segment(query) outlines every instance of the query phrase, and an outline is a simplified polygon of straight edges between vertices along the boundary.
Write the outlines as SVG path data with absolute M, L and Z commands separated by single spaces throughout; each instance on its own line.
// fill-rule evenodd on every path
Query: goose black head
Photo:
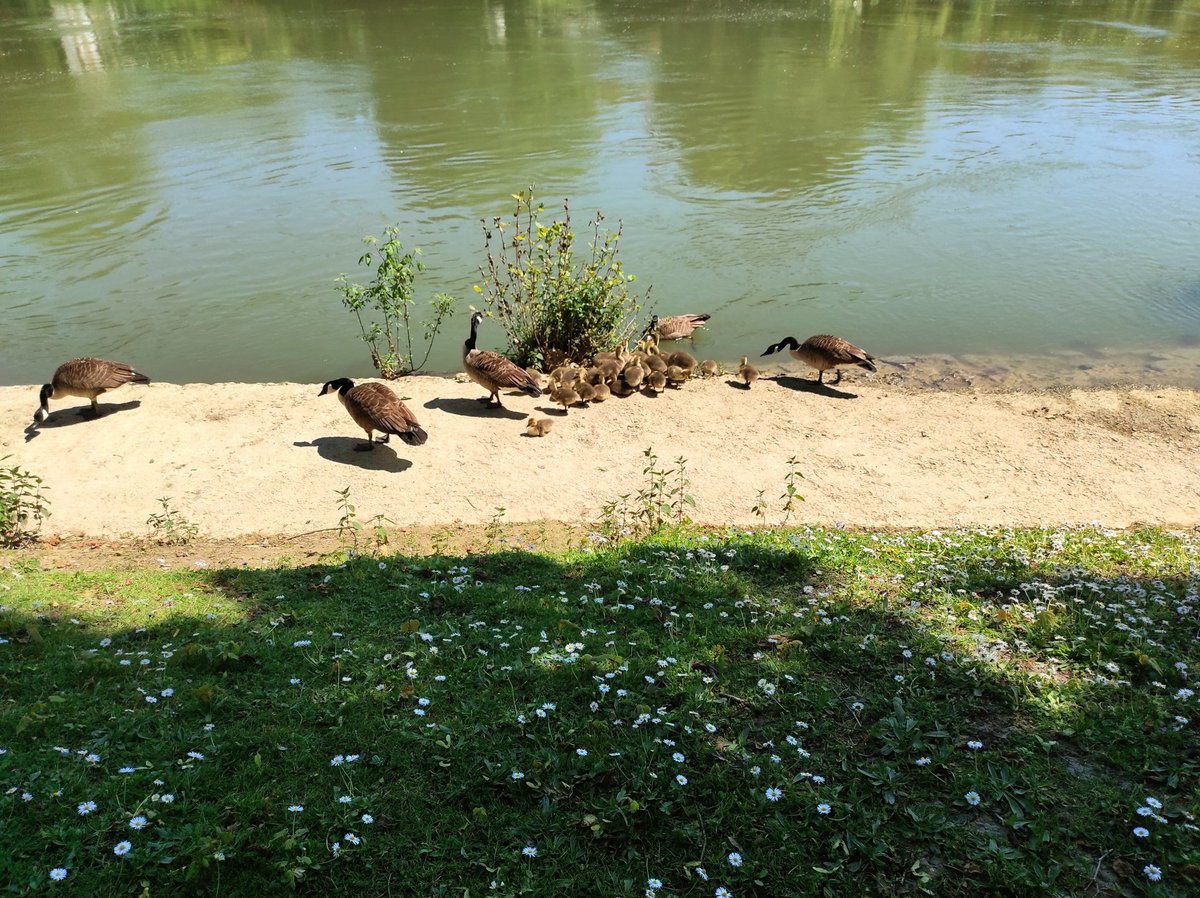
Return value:
M 354 384 L 352 380 L 348 378 L 339 378 L 325 383 L 322 389 L 318 395 L 325 395 L 330 392 L 344 393 L 352 388 Z
M 33 423 L 38 424 L 44 421 L 48 415 L 49 411 L 48 406 L 48 400 L 52 398 L 53 390 L 52 384 L 46 384 L 41 387 L 39 398 L 39 406 L 35 411 L 33 418 Z

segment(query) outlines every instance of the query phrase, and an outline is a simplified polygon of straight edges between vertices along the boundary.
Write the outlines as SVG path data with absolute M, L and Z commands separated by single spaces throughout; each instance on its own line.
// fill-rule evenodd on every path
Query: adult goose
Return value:
M 864 350 L 840 337 L 829 335 L 817 335 L 809 338 L 802 343 L 798 343 L 794 337 L 788 337 L 768 347 L 762 355 L 766 356 L 786 348 L 792 357 L 818 371 L 817 383 L 823 383 L 823 375 L 826 370 L 839 368 L 834 384 L 839 383 L 842 375 L 839 366 L 853 365 L 875 373 L 877 369 L 874 363 L 875 358 Z
M 533 397 L 541 397 L 542 391 L 527 372 L 497 352 L 476 349 L 478 327 L 484 316 L 482 312 L 476 311 L 471 317 L 470 337 L 464 342 L 463 353 L 464 370 L 473 381 L 488 391 L 489 396 L 479 398 L 489 403 L 494 399 L 496 407 L 503 407 L 498 392 L 503 389 L 518 390 Z
M 708 314 L 684 314 L 660 318 L 657 314 L 653 316 L 646 333 L 654 335 L 662 340 L 677 340 L 691 337 L 697 328 L 705 326 L 705 322 L 712 317 Z
M 94 417 L 100 415 L 97 399 L 100 395 L 128 383 L 150 384 L 150 379 L 127 364 L 95 358 L 79 358 L 65 362 L 57 368 L 50 383 L 43 385 L 40 392 L 38 407 L 34 414 L 34 423 L 41 423 L 49 414 L 48 400 L 72 396 L 86 398 L 91 401 L 91 412 Z M 85 409 L 80 409 L 80 414 L 85 413 Z
M 356 451 L 369 451 L 375 449 L 375 443 L 372 439 L 373 431 L 380 431 L 382 436 L 379 442 L 387 443 L 390 434 L 395 434 L 408 445 L 421 446 L 427 441 L 428 435 L 402 400 L 387 386 L 377 383 L 365 383 L 357 385 L 349 378 L 341 378 L 325 383 L 319 395 L 336 392 L 339 399 L 353 420 L 366 431 L 368 443 L 355 446 Z

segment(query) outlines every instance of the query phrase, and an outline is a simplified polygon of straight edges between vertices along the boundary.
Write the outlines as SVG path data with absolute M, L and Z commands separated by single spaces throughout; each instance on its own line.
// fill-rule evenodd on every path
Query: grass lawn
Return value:
M 0 580 L 0 894 L 251 896 L 292 889 L 307 894 L 494 896 L 1200 895 L 1200 705 L 1200 545 L 1194 535 L 1089 530 L 877 533 L 784 528 L 756 533 L 692 531 L 556 554 L 512 549 L 497 538 L 486 554 L 341 558 L 306 568 L 44 573 L 15 555 Z

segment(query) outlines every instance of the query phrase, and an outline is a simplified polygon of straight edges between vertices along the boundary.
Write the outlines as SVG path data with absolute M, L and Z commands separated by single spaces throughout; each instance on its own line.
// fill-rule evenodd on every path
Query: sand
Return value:
M 46 424 L 28 428 L 37 400 L 37 386 L 0 387 L 0 457 L 44 477 L 51 509 L 44 536 L 143 537 L 162 497 L 206 538 L 301 534 L 338 525 L 338 490 L 347 489 L 362 521 L 380 513 L 398 524 L 486 523 L 503 508 L 503 521 L 596 521 L 604 503 L 646 485 L 644 450 L 651 446 L 664 467 L 685 457 L 692 519 L 705 524 L 761 524 L 751 509 L 762 490 L 769 523 L 777 523 L 789 458 L 796 457 L 804 501 L 792 521 L 867 527 L 1021 526 L 1098 522 L 1114 528 L 1146 523 L 1182 529 L 1200 525 L 1200 393 L 1180 388 L 1067 389 L 1060 392 L 941 390 L 889 383 L 886 376 L 849 371 L 838 387 L 816 387 L 807 373 L 775 374 L 747 390 L 726 376 L 691 383 L 655 398 L 638 395 L 564 413 L 544 400 L 510 394 L 502 411 L 483 408 L 476 385 L 445 377 L 414 377 L 393 384 L 430 434 L 426 445 L 412 448 L 395 439 L 369 453 L 353 450 L 364 438 L 334 396 L 318 397 L 320 385 L 284 383 L 125 386 L 101 398 L 104 415 L 92 421 L 75 413 L 87 400 L 55 401 Z M 524 423 L 530 413 L 554 419 L 553 430 L 543 438 L 526 437 Z

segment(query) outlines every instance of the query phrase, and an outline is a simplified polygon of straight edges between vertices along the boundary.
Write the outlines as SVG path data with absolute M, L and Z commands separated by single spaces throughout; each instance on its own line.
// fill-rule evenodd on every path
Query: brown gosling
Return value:
M 530 417 L 526 423 L 526 434 L 533 437 L 541 437 L 547 434 L 550 430 L 553 424 L 553 420 L 548 418 L 539 418 Z
M 743 356 L 740 364 L 738 368 L 738 376 L 745 382 L 747 389 L 750 389 L 753 382 L 759 378 L 759 371 L 752 365 L 748 363 L 748 357 Z
M 621 371 L 621 366 L 616 360 L 602 362 L 598 367 L 604 381 L 611 384 L 619 375 Z
M 647 379 L 647 385 L 653 393 L 660 393 L 666 388 L 667 382 L 667 376 L 661 371 L 652 371 Z
M 497 408 L 503 407 L 498 392 L 503 389 L 515 389 L 534 397 L 542 396 L 540 387 L 532 381 L 529 374 L 499 353 L 476 349 L 478 327 L 484 316 L 482 312 L 476 311 L 471 317 L 470 337 L 464 342 L 463 351 L 464 370 L 472 380 L 488 391 L 489 395 L 480 399 Z
M 319 395 L 336 391 L 339 399 L 353 420 L 366 431 L 368 443 L 355 446 L 356 451 L 370 451 L 376 447 L 372 437 L 374 431 L 380 431 L 382 436 L 379 442 L 387 444 L 390 434 L 395 434 L 404 442 L 412 446 L 422 446 L 427 440 L 427 434 L 419 424 L 413 414 L 396 394 L 385 385 L 376 383 L 365 383 L 356 386 L 350 378 L 341 378 L 325 383 Z
M 645 364 L 652 371 L 665 372 L 668 366 L 667 360 L 661 356 L 652 356 L 647 358 Z
M 592 402 L 602 402 L 611 397 L 611 388 L 605 383 L 601 382 L 593 387 L 593 391 Z
M 684 314 L 662 318 L 656 315 L 652 317 L 647 333 L 651 333 L 663 340 L 676 340 L 692 337 L 695 330 L 703 326 L 712 316 L 708 314 Z
M 560 387 L 550 397 L 553 402 L 563 406 L 564 412 L 567 412 L 570 406 L 576 404 L 580 398 L 574 389 L 567 387 Z
M 646 370 L 639 364 L 631 363 L 625 367 L 622 373 L 622 379 L 630 388 L 635 389 L 639 387 L 645 378 Z
M 668 357 L 668 363 L 689 371 L 689 372 L 697 367 L 697 361 L 690 353 L 680 350 L 671 353 Z
M 542 385 L 542 378 L 543 376 L 541 372 L 533 368 L 524 368 L 525 372 L 529 378 L 533 385 L 541 389 Z
M 575 385 L 574 389 L 578 397 L 580 402 L 590 402 L 594 397 L 595 393 L 595 389 L 592 384 L 585 382 L 580 382 Z
M 826 370 L 838 368 L 834 385 L 840 383 L 842 373 L 839 366 L 854 365 L 874 373 L 877 369 L 874 363 L 875 357 L 853 344 L 839 337 L 831 335 L 817 335 L 809 338 L 802 343 L 798 343 L 794 337 L 788 337 L 768 347 L 763 356 L 771 354 L 787 347 L 793 358 L 817 370 L 818 372 L 817 383 L 823 383 L 823 375 Z
M 674 386 L 679 386 L 687 380 L 688 376 L 684 369 L 676 365 L 672 365 L 667 368 L 665 373 L 669 383 Z
M 638 342 L 636 348 L 643 356 L 650 356 L 659 354 L 658 337 L 651 333 L 647 333 Z
M 700 362 L 700 369 L 702 376 L 707 377 L 717 376 L 719 369 L 719 364 L 714 360 L 708 359 Z
M 64 363 L 55 370 L 51 383 L 42 386 L 39 397 L 39 405 L 34 414 L 34 423 L 41 423 L 49 414 L 48 400 L 71 396 L 86 398 L 91 401 L 90 413 L 94 418 L 101 415 L 96 399 L 104 393 L 128 383 L 149 384 L 151 379 L 124 363 L 92 358 L 79 358 Z M 80 414 L 86 414 L 86 409 L 80 409 Z

